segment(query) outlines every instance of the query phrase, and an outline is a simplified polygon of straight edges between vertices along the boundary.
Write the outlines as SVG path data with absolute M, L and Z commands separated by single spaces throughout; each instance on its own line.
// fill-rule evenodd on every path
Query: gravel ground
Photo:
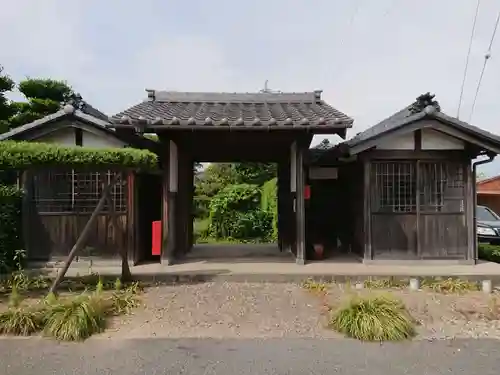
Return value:
M 496 293 L 489 295 L 482 292 L 469 292 L 462 294 L 442 294 L 425 290 L 411 291 L 407 289 L 375 290 L 371 289 L 355 290 L 350 289 L 347 293 L 352 294 L 389 294 L 403 301 L 410 313 L 419 323 L 417 339 L 433 340 L 438 339 L 463 338 L 485 338 L 500 339 L 500 321 L 490 319 L 493 302 L 500 296 Z M 345 288 L 334 285 L 329 286 L 326 301 L 330 306 L 339 307 L 347 297 Z M 496 315 L 499 316 L 500 310 L 499 308 Z
M 104 334 L 109 337 L 128 338 L 145 338 L 149 337 L 170 338 L 192 337 L 197 338 L 274 338 L 278 337 L 301 338 L 340 338 L 338 334 L 326 328 L 327 306 L 338 307 L 348 296 L 345 289 L 337 286 L 330 286 L 326 296 L 306 290 L 299 285 L 291 284 L 249 283 L 205 283 L 203 284 L 163 286 L 148 289 L 142 297 L 144 306 L 136 310 L 132 316 L 120 318 L 113 322 L 113 327 Z M 479 292 L 473 292 L 462 295 L 444 295 L 425 291 L 411 292 L 404 290 L 381 291 L 377 290 L 363 290 L 356 293 L 391 293 L 402 299 L 414 317 L 421 322 L 418 339 L 430 340 L 452 338 L 491 338 L 500 339 L 500 321 L 485 318 L 493 297 Z
M 287 284 L 247 283 L 203 283 L 205 284 L 161 286 L 147 290 L 142 299 L 145 306 L 136 310 L 132 316 L 121 318 L 113 323 L 115 328 L 106 332 L 111 337 L 136 338 L 150 337 L 247 338 L 292 337 L 339 337 L 334 333 L 324 329 L 320 320 L 320 302 L 316 297 L 302 289 L 299 285 Z

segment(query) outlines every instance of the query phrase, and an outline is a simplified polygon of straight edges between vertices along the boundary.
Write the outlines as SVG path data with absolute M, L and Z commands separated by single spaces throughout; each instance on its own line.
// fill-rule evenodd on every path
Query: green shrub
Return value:
M 339 332 L 349 337 L 365 341 L 396 341 L 412 338 L 415 334 L 415 322 L 409 314 L 402 302 L 391 297 L 376 296 L 378 297 L 353 297 L 346 306 L 333 313 L 330 322 L 330 327 Z
M 16 269 L 16 251 L 23 248 L 22 235 L 22 224 L 21 213 L 23 192 L 15 186 L 10 186 L 0 185 L 0 274 L 9 272 Z
M 210 214 L 209 235 L 215 238 L 224 238 L 245 239 L 265 236 L 269 231 L 269 227 L 270 221 L 267 214 L 262 212 L 259 208 L 260 204 L 260 190 L 257 185 L 243 184 L 227 186 L 214 196 L 210 203 Z
M 95 296 L 82 295 L 72 300 L 54 305 L 48 310 L 45 321 L 44 333 L 57 339 L 63 341 L 78 341 L 85 340 L 93 334 L 104 331 L 106 325 L 107 305 L 105 300 L 99 297 Z
M 479 259 L 480 259 L 492 262 L 500 263 L 500 246 L 496 245 L 484 244 L 479 244 L 478 247 L 478 251 Z
M 119 148 L 97 149 L 82 147 L 72 147 L 56 145 L 47 143 L 27 142 L 3 141 L 0 144 L 0 170 L 17 169 L 24 169 L 34 167 L 63 166 L 80 167 L 94 166 L 108 167 L 114 165 L 120 167 L 152 169 L 158 167 L 158 159 L 157 155 L 149 151 L 130 148 Z

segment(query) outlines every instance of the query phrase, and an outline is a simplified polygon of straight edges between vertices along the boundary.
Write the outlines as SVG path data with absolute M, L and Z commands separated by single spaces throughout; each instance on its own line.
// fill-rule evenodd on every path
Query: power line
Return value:
M 482 69 L 476 90 L 469 119 L 469 122 L 471 122 L 473 116 L 476 103 L 477 99 L 480 89 L 482 81 L 485 71 L 487 63 L 489 60 L 491 56 L 491 50 L 496 34 L 500 21 L 500 10 L 499 12 L 496 19 L 496 20 L 492 35 L 487 52 L 484 57 L 484 61 Z
M 464 90 L 467 74 L 472 45 L 474 37 L 477 19 L 480 6 L 482 0 L 478 0 L 477 2 L 473 23 L 470 39 L 467 53 L 466 58 L 464 73 L 461 88 L 459 100 L 457 114 L 457 118 L 459 118 L 461 106 Z

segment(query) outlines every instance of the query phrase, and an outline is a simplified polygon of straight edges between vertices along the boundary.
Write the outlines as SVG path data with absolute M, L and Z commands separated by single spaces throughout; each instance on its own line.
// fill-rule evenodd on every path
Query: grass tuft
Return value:
M 43 311 L 31 308 L 12 308 L 0 314 L 0 334 L 28 336 L 41 330 L 43 325 Z
M 468 292 L 481 290 L 480 289 L 479 283 L 466 280 L 462 280 L 457 278 L 448 278 L 443 280 L 433 279 L 424 279 L 422 283 L 422 287 L 429 289 L 437 293 L 448 294 L 462 294 Z
M 111 308 L 110 312 L 115 315 L 123 315 L 123 314 L 127 315 L 131 313 L 132 309 L 139 306 L 139 300 L 136 295 L 130 292 L 126 291 L 121 291 L 119 292 L 114 292 L 110 298 L 111 304 Z
M 327 292 L 328 287 L 326 283 L 320 282 L 318 282 L 310 278 L 303 282 L 302 287 L 307 290 L 312 292 L 323 293 Z
M 85 340 L 93 334 L 101 332 L 105 329 L 106 323 L 106 304 L 103 299 L 96 296 L 81 295 L 73 300 L 59 304 L 54 305 L 48 312 L 45 321 L 45 326 L 44 330 L 45 334 L 62 341 L 78 341 Z
M 349 337 L 364 341 L 399 341 L 412 338 L 416 334 L 415 327 L 415 322 L 406 309 L 402 302 L 391 297 L 380 296 L 374 297 L 356 297 L 352 298 L 346 306 L 336 311 L 332 314 L 329 326 L 333 329 Z
M 397 280 L 394 278 L 378 279 L 374 278 L 376 279 L 369 279 L 364 281 L 364 287 L 370 289 L 386 289 L 399 288 L 403 288 L 408 285 L 408 283 L 400 280 Z

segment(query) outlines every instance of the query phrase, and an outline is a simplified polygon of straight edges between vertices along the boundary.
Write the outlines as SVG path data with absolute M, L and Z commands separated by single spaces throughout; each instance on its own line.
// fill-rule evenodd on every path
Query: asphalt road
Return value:
M 408 343 L 404 344 L 365 344 L 349 340 L 275 339 L 265 340 L 159 339 L 125 340 L 91 339 L 84 343 L 70 344 L 60 344 L 47 339 L 32 338 L 28 339 L 0 339 L 0 375 L 107 374 L 133 375 L 138 374 L 187 374 L 191 375 L 206 374 L 228 375 L 251 374 L 265 375 L 270 374 L 304 375 L 309 374 L 389 375 L 474 374 L 481 375 L 498 374 L 500 366 L 500 342 L 491 340 L 462 340 Z

